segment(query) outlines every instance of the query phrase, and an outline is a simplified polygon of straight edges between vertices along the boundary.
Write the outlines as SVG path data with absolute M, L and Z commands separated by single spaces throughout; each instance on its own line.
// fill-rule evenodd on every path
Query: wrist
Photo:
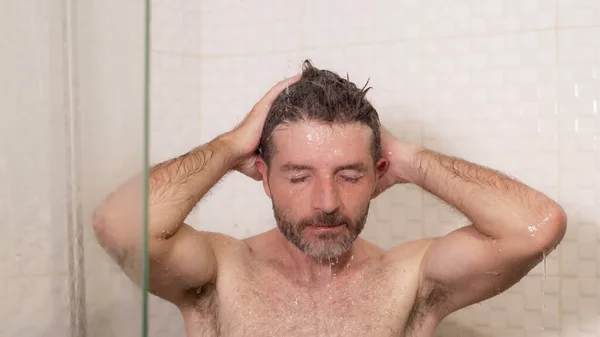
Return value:
M 396 175 L 397 183 L 411 183 L 419 185 L 422 177 L 423 158 L 427 150 L 423 147 L 417 145 L 405 143 L 401 145 L 400 149 L 397 151 L 400 163 L 399 164 L 400 169 L 398 171 Z
M 209 145 L 213 146 L 223 153 L 225 161 L 229 169 L 234 169 L 238 167 L 240 162 L 245 158 L 243 151 L 235 137 L 234 137 L 228 133 L 217 137 Z

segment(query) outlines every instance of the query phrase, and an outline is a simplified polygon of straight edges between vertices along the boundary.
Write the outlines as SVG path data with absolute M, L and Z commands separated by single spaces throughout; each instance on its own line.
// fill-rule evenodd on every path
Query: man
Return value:
M 566 229 L 566 215 L 557 203 L 540 193 L 496 171 L 400 141 L 379 124 L 377 112 L 365 98 L 366 91 L 327 70 L 320 70 L 305 61 L 303 74 L 281 81 L 265 95 L 237 127 L 189 153 L 152 167 L 149 185 L 149 230 L 150 292 L 176 305 L 182 312 L 188 336 L 432 336 L 439 322 L 451 312 L 496 295 L 515 284 L 561 241 Z M 366 221 L 370 200 L 394 184 L 414 183 L 461 210 L 473 223 L 442 237 L 405 243 L 387 251 L 359 237 Z M 266 194 L 272 201 L 277 228 L 240 241 L 224 234 L 195 230 L 183 222 L 206 192 L 231 170 L 236 170 L 262 182 Z M 99 240 L 132 280 L 136 280 L 141 262 L 141 230 L 139 210 L 130 205 L 141 198 L 142 178 L 136 178 L 113 193 L 95 213 L 95 230 Z

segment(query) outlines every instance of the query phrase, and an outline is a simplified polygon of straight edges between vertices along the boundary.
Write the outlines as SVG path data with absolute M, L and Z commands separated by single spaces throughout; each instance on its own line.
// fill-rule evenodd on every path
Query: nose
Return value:
M 332 180 L 333 179 L 322 179 L 314 185 L 313 194 L 313 208 L 320 210 L 326 213 L 332 213 L 336 211 L 339 207 L 340 200 L 339 202 L 338 192 Z

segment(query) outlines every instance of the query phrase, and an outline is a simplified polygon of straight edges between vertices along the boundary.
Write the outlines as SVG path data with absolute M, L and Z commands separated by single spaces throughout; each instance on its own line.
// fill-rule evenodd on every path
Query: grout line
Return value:
M 556 192 L 557 202 L 560 202 L 561 179 L 560 178 L 560 127 L 559 123 L 560 111 L 560 81 L 561 77 L 560 64 L 560 43 L 559 32 L 564 30 L 558 26 L 560 25 L 559 14 L 560 7 L 559 0 L 555 0 L 555 65 L 555 100 L 556 108 L 555 106 L 556 142 L 556 155 L 557 183 Z M 558 273 L 559 277 L 558 288 L 558 314 L 560 318 L 559 325 L 562 330 L 562 324 L 562 291 L 563 279 L 561 275 L 561 260 L 560 256 L 561 251 L 558 251 Z M 571 29 L 563 29 L 567 30 Z
M 65 71 L 64 98 L 66 106 L 66 114 L 65 118 L 66 128 L 66 145 L 67 165 L 66 169 L 67 209 L 68 263 L 68 272 L 70 316 L 70 337 L 85 337 L 87 333 L 86 297 L 84 271 L 84 252 L 81 207 L 80 183 L 79 150 L 80 141 L 79 134 L 79 113 L 76 96 L 77 78 L 74 45 L 74 8 L 76 2 L 69 0 L 63 0 L 63 30 L 63 49 L 64 55 L 63 59 Z
M 342 44 L 331 44 L 316 46 L 306 46 L 302 40 L 299 48 L 285 49 L 273 49 L 269 50 L 235 53 L 224 53 L 208 54 L 183 52 L 179 52 L 160 49 L 153 49 L 152 52 L 155 53 L 169 55 L 176 55 L 190 58 L 213 59 L 239 57 L 258 56 L 289 53 L 295 53 L 299 51 L 307 51 L 323 49 L 341 49 L 351 47 L 386 45 L 400 43 L 406 43 L 422 41 L 435 41 L 459 39 L 468 39 L 516 35 L 520 34 L 540 32 L 547 32 L 559 30 L 570 30 L 594 28 L 600 28 L 600 25 L 591 25 L 589 26 L 582 26 L 552 27 L 536 29 L 490 33 L 478 34 L 469 34 L 454 36 L 431 37 L 431 36 L 412 38 L 399 39 L 373 42 L 362 42 Z

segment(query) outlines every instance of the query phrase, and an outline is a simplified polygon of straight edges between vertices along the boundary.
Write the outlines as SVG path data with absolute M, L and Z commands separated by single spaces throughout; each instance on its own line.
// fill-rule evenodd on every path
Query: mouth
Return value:
M 344 224 L 339 224 L 341 225 L 313 225 L 306 227 L 309 229 L 315 231 L 331 231 L 338 230 L 344 227 Z

